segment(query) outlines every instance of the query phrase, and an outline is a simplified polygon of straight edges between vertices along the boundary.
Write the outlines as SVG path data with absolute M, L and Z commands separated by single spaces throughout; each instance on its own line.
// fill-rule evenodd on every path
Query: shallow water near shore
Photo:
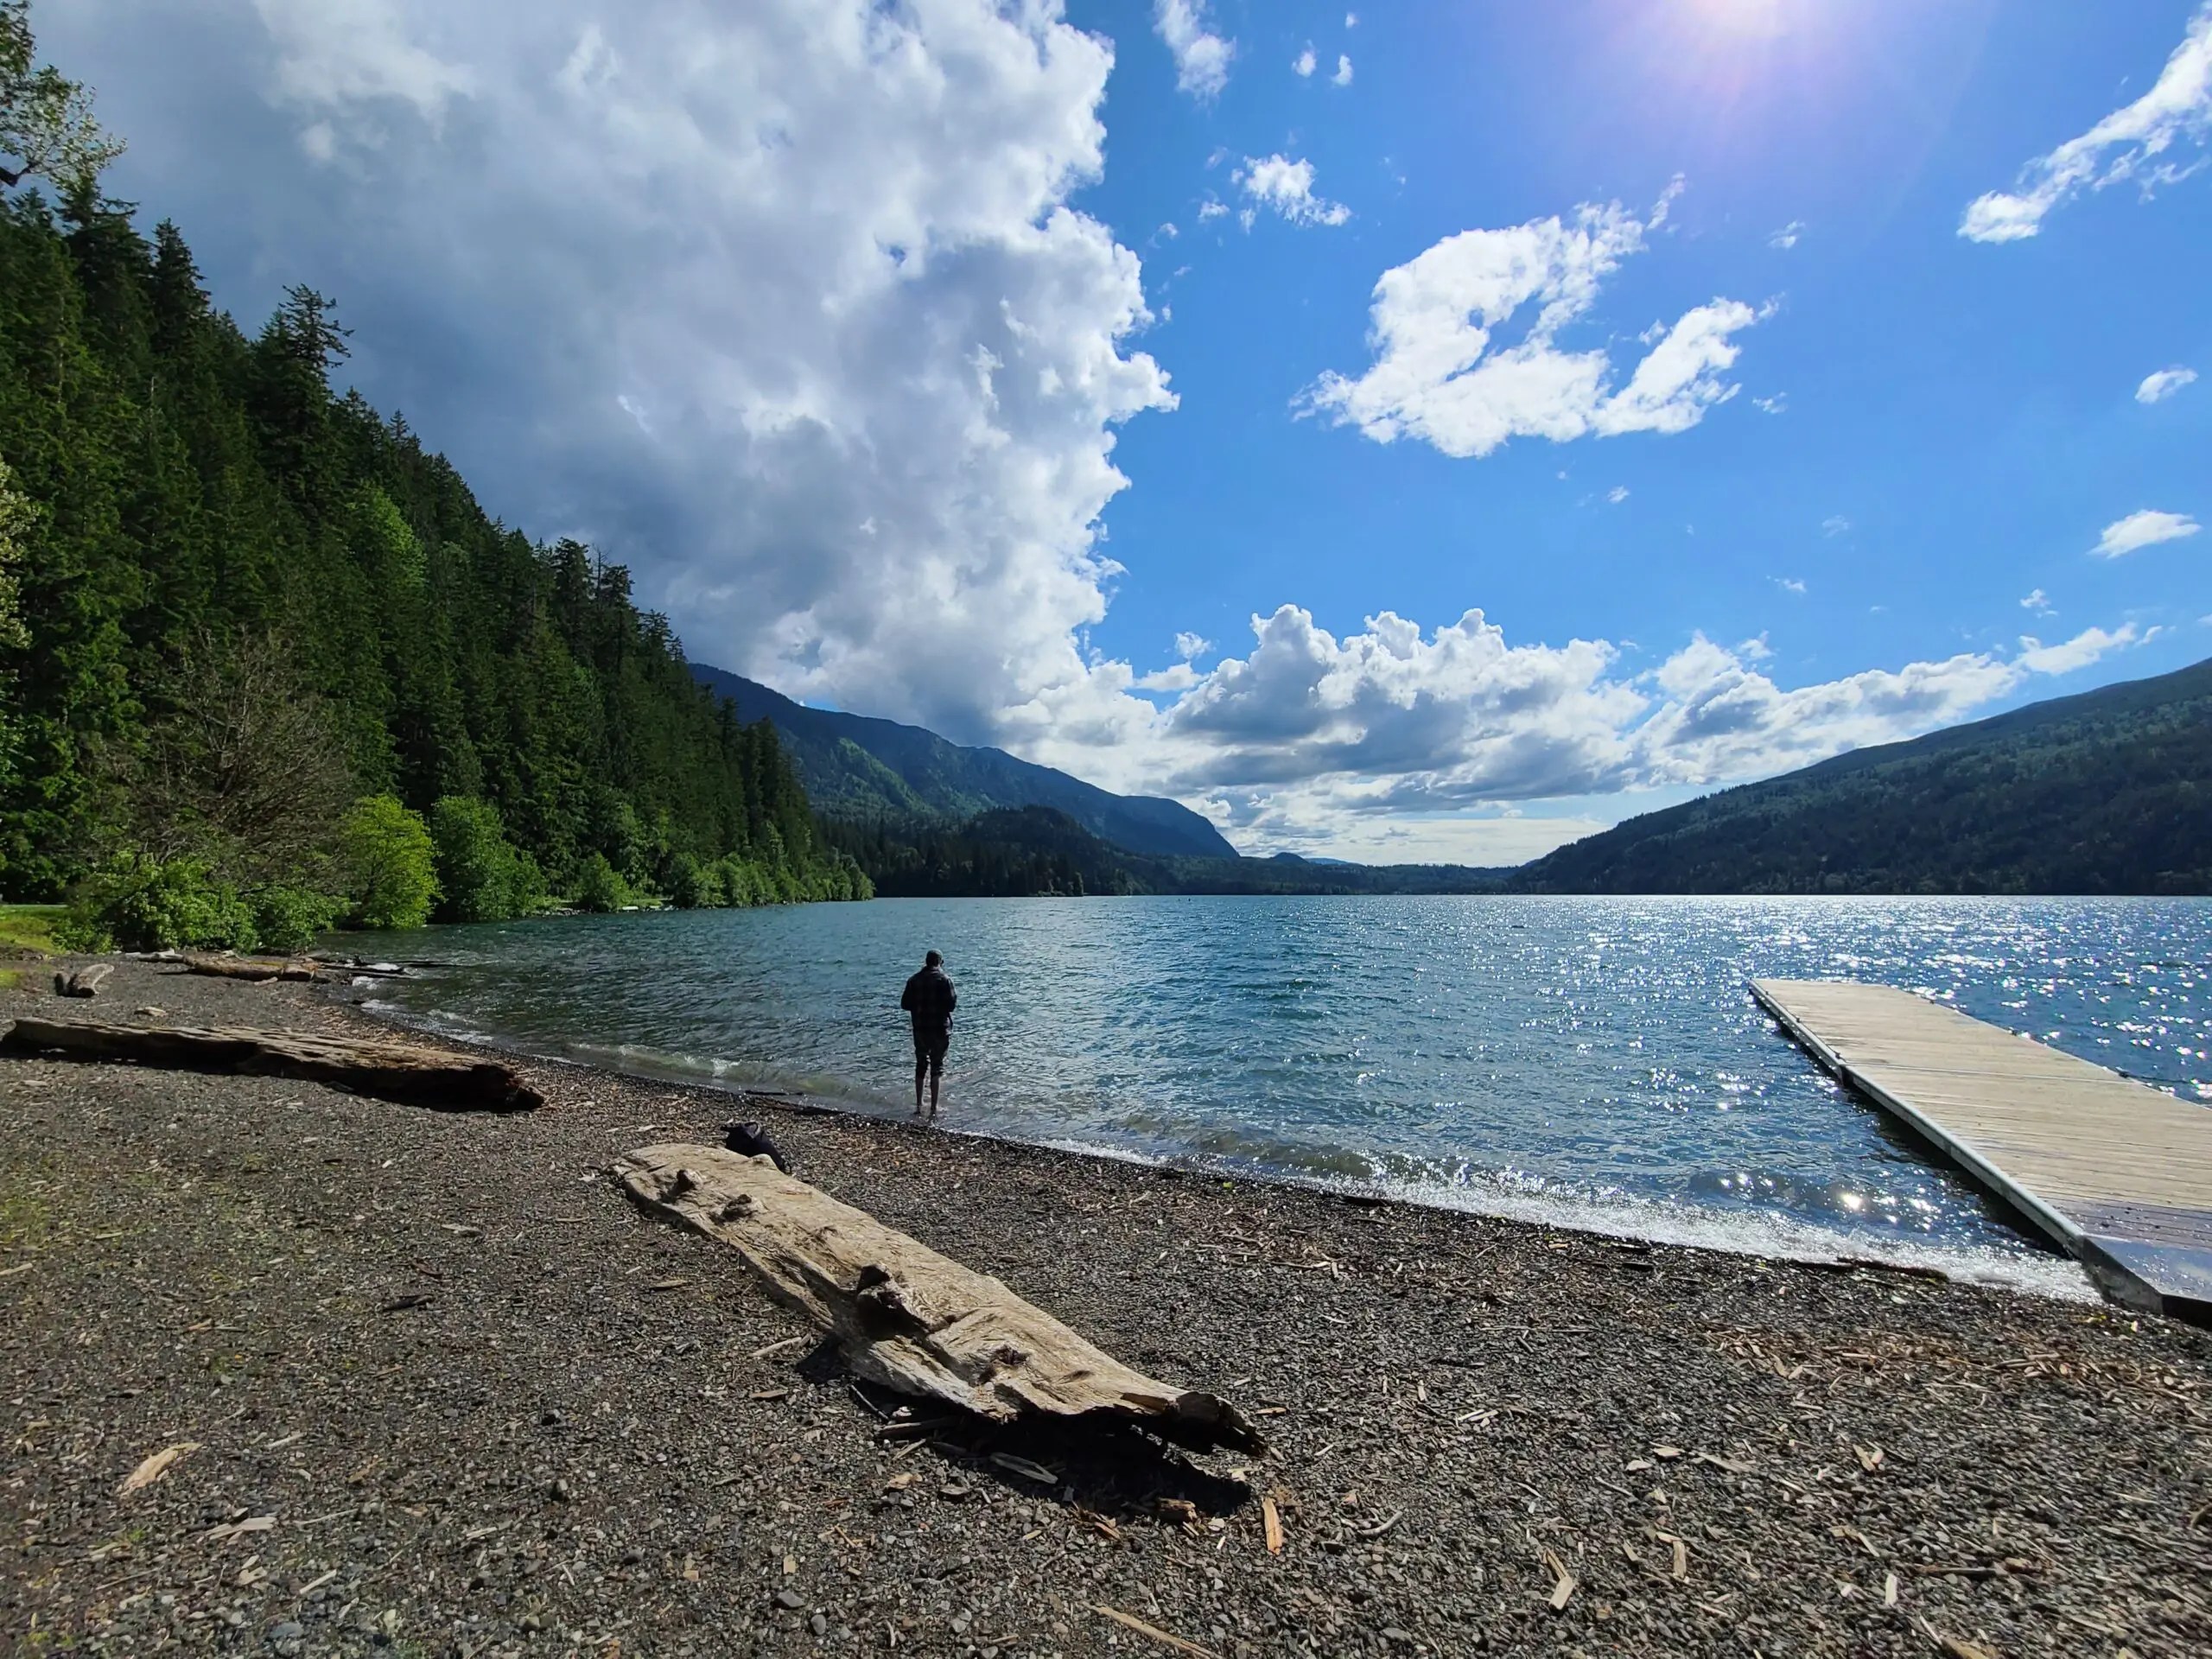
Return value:
M 941 1120 L 948 1128 L 1096 1152 L 1375 1190 L 1421 1201 L 1636 1236 L 1790 1255 L 1873 1255 L 2063 1294 L 2081 1278 L 1815 1068 L 1751 1001 L 1750 977 L 1858 977 L 1913 988 L 2212 1107 L 2212 900 L 1296 897 L 880 901 L 757 911 L 642 913 L 355 937 L 349 949 L 451 963 L 422 977 L 363 984 L 372 1010 L 535 1052 L 728 1086 L 799 1090 L 887 1115 L 911 1109 L 911 1051 L 897 995 L 925 948 L 941 949 L 962 994 Z

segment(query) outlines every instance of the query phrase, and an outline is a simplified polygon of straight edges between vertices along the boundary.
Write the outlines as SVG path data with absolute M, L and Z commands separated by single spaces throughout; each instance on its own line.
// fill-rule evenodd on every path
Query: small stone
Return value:
M 939 1496 L 947 1502 L 963 1502 L 973 1495 L 973 1489 L 966 1484 L 954 1480 L 941 1486 Z
M 809 1621 L 810 1630 L 817 1637 L 827 1635 L 829 1629 L 829 1622 L 823 1614 L 818 1611 L 811 1616 Z
M 298 1640 L 304 1636 L 303 1627 L 298 1623 L 288 1620 L 273 1624 L 267 1632 L 267 1639 L 273 1643 Z
M 573 1500 L 574 1490 L 565 1479 L 556 1479 L 546 1488 L 549 1497 L 556 1502 L 566 1503 Z
M 804 1599 L 795 1590 L 786 1587 L 777 1592 L 773 1599 L 779 1606 L 790 1611 L 798 1611 L 804 1606 Z
M 1413 1645 L 1415 1638 L 1408 1632 L 1395 1627 L 1386 1627 L 1380 1632 L 1385 1641 L 1395 1645 Z
M 543 1618 L 538 1613 L 532 1611 L 524 1614 L 519 1621 L 519 1629 L 527 1633 L 537 1633 L 542 1631 L 543 1625 Z

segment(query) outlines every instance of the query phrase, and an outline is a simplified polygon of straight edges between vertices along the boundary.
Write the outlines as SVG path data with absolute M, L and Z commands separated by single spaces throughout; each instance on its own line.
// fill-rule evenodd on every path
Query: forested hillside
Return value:
M 407 427 L 331 384 L 348 347 L 332 302 L 302 286 L 251 335 L 211 302 L 177 226 L 142 233 L 130 206 L 102 199 L 89 173 L 57 185 L 27 175 L 0 200 L 0 897 L 48 899 L 87 882 L 147 930 L 276 943 L 347 911 L 387 923 L 433 903 L 461 919 L 530 909 L 549 893 L 608 906 L 655 893 L 706 904 L 861 895 L 867 884 L 849 861 L 819 845 L 804 791 L 767 722 L 748 724 L 692 677 L 666 620 L 632 604 L 627 573 L 571 541 L 543 546 L 486 513 L 454 469 Z M 380 914 L 378 880 L 407 900 Z
M 1116 894 L 1464 893 L 1496 891 L 1510 871 L 1452 866 L 1370 866 L 1313 862 L 1285 855 L 1269 858 L 1153 856 L 1112 845 L 1062 812 L 1046 806 L 988 810 L 956 825 L 927 819 L 905 823 L 828 821 L 823 833 L 869 873 L 880 892 L 894 896 L 1004 896 Z
M 1113 845 L 1142 855 L 1234 859 L 1236 850 L 1207 819 L 1176 801 L 1160 798 L 1121 796 L 997 749 L 957 745 L 927 729 L 839 711 L 812 709 L 728 671 L 694 663 L 691 669 L 702 683 L 731 699 L 745 718 L 773 721 L 816 805 L 822 815 L 854 822 L 934 820 L 944 828 L 995 808 L 1051 807 Z
M 1856 752 L 1804 770 L 1630 820 L 1525 867 L 1512 885 L 1534 892 L 1683 893 L 2205 893 L 2212 891 L 2212 661 L 2176 672 L 2042 703 L 1911 741 Z

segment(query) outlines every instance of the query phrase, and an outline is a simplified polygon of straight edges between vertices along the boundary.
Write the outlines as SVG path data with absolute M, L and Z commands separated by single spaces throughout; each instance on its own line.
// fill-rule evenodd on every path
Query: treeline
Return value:
M 1508 872 L 1454 866 L 1377 867 L 1315 863 L 1294 857 L 1217 858 L 1143 855 L 1111 844 L 1055 808 L 1035 806 L 989 810 L 955 824 L 917 817 L 824 823 L 823 835 L 864 870 L 886 896 L 1077 896 L 1106 894 L 1246 894 L 1463 893 L 1497 891 Z
M 869 883 L 851 859 L 821 842 L 803 790 L 767 721 L 747 725 L 692 679 L 667 620 L 633 604 L 627 572 L 571 540 L 543 546 L 486 515 L 449 463 L 330 378 L 348 348 L 330 301 L 301 286 L 252 337 L 213 305 L 175 225 L 141 234 L 130 205 L 104 199 L 88 174 L 49 198 L 29 180 L 0 203 L 0 893 L 20 901 L 78 894 L 86 934 L 282 947 L 343 917 L 382 925 L 520 914 L 557 899 L 601 909 L 661 900 L 705 905 L 867 897 Z

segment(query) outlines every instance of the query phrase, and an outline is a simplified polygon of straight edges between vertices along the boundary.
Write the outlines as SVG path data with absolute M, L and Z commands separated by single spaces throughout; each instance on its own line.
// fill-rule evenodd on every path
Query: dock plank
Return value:
M 2212 1110 L 1908 991 L 1858 982 L 1756 980 L 1751 987 L 1757 1001 L 1823 1067 L 1952 1157 L 1964 1170 L 2079 1259 L 2107 1294 L 2126 1303 L 2212 1323 Z

